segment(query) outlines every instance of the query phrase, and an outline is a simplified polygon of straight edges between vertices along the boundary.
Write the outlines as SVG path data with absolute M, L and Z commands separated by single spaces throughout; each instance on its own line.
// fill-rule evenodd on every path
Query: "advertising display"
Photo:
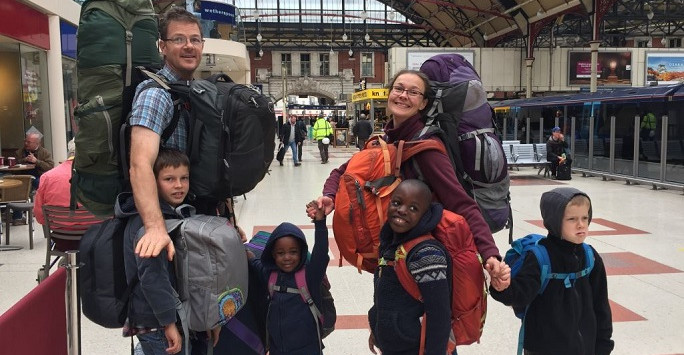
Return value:
M 597 63 L 597 86 L 614 86 L 631 85 L 631 52 L 599 52 Z M 590 85 L 591 75 L 591 52 L 569 52 L 568 85 Z
M 421 65 L 428 59 L 436 55 L 443 54 L 459 54 L 463 56 L 471 65 L 475 66 L 474 61 L 474 52 L 470 51 L 460 51 L 448 50 L 432 51 L 424 49 L 420 51 L 407 51 L 407 69 L 414 70 L 419 70 Z
M 655 82 L 659 85 L 676 84 L 684 82 L 684 53 L 680 52 L 646 52 L 646 78 L 645 82 L 647 86 Z
M 186 0 L 186 9 L 200 19 L 202 36 L 206 38 L 221 38 L 228 34 L 225 33 L 222 35 L 219 30 L 219 24 L 226 24 L 232 26 L 236 26 L 236 7 L 228 2 L 228 0 L 215 0 L 211 1 L 193 0 Z

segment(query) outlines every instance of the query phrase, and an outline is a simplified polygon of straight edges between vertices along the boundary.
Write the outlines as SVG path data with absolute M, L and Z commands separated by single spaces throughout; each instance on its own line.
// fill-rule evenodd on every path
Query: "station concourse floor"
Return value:
M 594 214 L 587 242 L 594 246 L 603 258 L 607 268 L 609 293 L 613 315 L 615 349 L 613 354 L 658 355 L 684 354 L 684 196 L 681 190 L 654 190 L 648 185 L 627 185 L 621 181 L 603 181 L 599 178 L 574 174 L 571 181 L 555 181 L 537 175 L 537 170 L 529 167 L 511 171 L 512 179 L 511 194 L 514 217 L 514 237 L 521 237 L 529 233 L 544 233 L 539 207 L 539 200 L 542 193 L 558 186 L 572 186 L 588 193 L 592 200 Z M 286 155 L 283 167 L 274 160 L 270 174 L 251 192 L 236 198 L 237 223 L 250 235 L 259 230 L 271 230 L 285 220 L 303 228 L 311 246 L 313 242 L 313 226 L 305 214 L 305 204 L 321 194 L 322 186 L 330 171 L 350 158 L 356 150 L 352 147 L 330 147 L 330 164 L 322 164 L 315 144 L 307 142 L 304 147 L 302 166 L 294 167 L 290 150 Z M 372 302 L 372 274 L 360 274 L 346 262 L 338 268 L 339 257 L 332 233 L 332 217 L 328 216 L 331 261 L 327 271 L 338 314 L 336 329 L 324 342 L 326 355 L 344 355 L 370 354 L 367 344 L 368 332 L 366 313 Z M 28 250 L 27 226 L 13 226 L 11 244 L 23 246 L 22 250 L 0 252 L 0 313 L 4 312 L 36 285 L 36 274 L 44 258 L 46 244 L 40 225 L 36 225 L 35 248 Z M 480 344 L 459 347 L 458 354 L 515 354 L 520 323 L 511 310 L 489 297 L 486 325 Z M 82 317 L 82 355 L 126 354 L 130 352 L 130 340 L 122 337 L 119 329 L 103 329 Z M 494 235 L 502 255 L 508 249 L 508 229 Z

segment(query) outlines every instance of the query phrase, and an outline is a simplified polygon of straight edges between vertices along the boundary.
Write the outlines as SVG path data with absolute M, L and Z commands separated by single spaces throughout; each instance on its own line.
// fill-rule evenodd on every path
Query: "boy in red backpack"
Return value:
M 281 223 L 272 233 L 259 260 L 251 251 L 247 251 L 251 270 L 259 275 L 271 294 L 266 324 L 269 355 L 322 355 L 322 319 L 320 311 L 322 303 L 320 286 L 330 259 L 328 253 L 328 232 L 324 210 L 316 208 L 316 204 L 313 200 L 306 207 L 316 209 L 314 220 L 315 232 L 315 243 L 310 256 L 307 261 L 308 248 L 305 236 L 301 229 L 288 222 Z M 303 285 L 307 294 L 299 292 Z M 313 300 L 311 305 L 303 300 Z
M 451 259 L 444 245 L 433 238 L 422 241 L 406 252 L 405 244 L 422 236 L 431 235 L 442 219 L 443 207 L 438 203 L 431 203 L 432 193 L 426 184 L 416 179 L 410 179 L 402 182 L 392 194 L 387 215 L 388 217 L 380 232 L 379 265 L 374 274 L 374 304 L 368 313 L 371 332 L 369 343 L 370 350 L 376 354 L 374 347 L 378 347 L 384 355 L 405 354 L 444 355 L 447 351 L 451 329 Z M 417 300 L 405 289 L 400 280 L 398 265 L 402 257 L 411 276 L 418 286 L 422 299 Z M 425 333 L 421 334 L 422 327 L 421 316 L 425 325 Z

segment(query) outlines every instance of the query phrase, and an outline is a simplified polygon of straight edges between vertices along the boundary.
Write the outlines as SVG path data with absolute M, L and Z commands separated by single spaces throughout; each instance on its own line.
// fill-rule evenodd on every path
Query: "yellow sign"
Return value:
M 365 100 L 386 99 L 388 98 L 389 90 L 387 89 L 367 89 L 362 91 L 356 92 L 352 94 L 352 102 L 365 101 Z

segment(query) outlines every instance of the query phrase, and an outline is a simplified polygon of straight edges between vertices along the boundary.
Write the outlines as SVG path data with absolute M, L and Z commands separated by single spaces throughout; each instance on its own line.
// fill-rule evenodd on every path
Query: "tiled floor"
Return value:
M 684 196 L 681 191 L 667 190 L 652 191 L 649 186 L 627 185 L 618 181 L 607 181 L 575 174 L 571 181 L 555 181 L 542 178 L 533 167 L 511 171 L 513 177 L 511 191 L 515 226 L 514 235 L 518 237 L 531 233 L 544 233 L 538 205 L 541 193 L 557 186 L 570 185 L 587 192 L 592 199 L 594 215 L 589 241 L 601 254 L 607 266 L 610 299 L 613 312 L 615 349 L 614 354 L 669 355 L 684 353 L 684 230 Z M 322 165 L 315 145 L 306 144 L 302 166 L 294 168 L 289 151 L 283 167 L 274 164 L 271 172 L 255 190 L 237 199 L 236 210 L 239 224 L 247 231 L 271 230 L 284 220 L 301 226 L 308 238 L 313 241 L 312 225 L 304 212 L 306 203 L 320 195 L 323 182 L 331 170 L 348 159 L 355 150 L 351 148 L 330 148 L 330 164 Z M 368 332 L 365 315 L 372 302 L 372 275 L 359 273 L 345 261 L 339 269 L 339 255 L 331 233 L 331 260 L 328 272 L 338 311 L 337 330 L 326 339 L 326 355 L 369 354 L 367 343 Z M 24 237 L 27 227 L 19 226 L 12 231 L 12 243 L 24 246 L 25 250 L 0 252 L 0 312 L 4 311 L 35 285 L 35 277 L 44 254 L 45 242 L 38 227 L 35 250 L 28 250 L 28 238 Z M 459 354 L 515 354 L 519 322 L 511 310 L 490 298 L 487 321 L 481 343 L 459 348 Z M 83 354 L 128 354 L 130 344 L 120 334 L 120 330 L 101 329 L 83 318 Z M 508 231 L 501 231 L 494 236 L 502 254 L 507 249 Z

